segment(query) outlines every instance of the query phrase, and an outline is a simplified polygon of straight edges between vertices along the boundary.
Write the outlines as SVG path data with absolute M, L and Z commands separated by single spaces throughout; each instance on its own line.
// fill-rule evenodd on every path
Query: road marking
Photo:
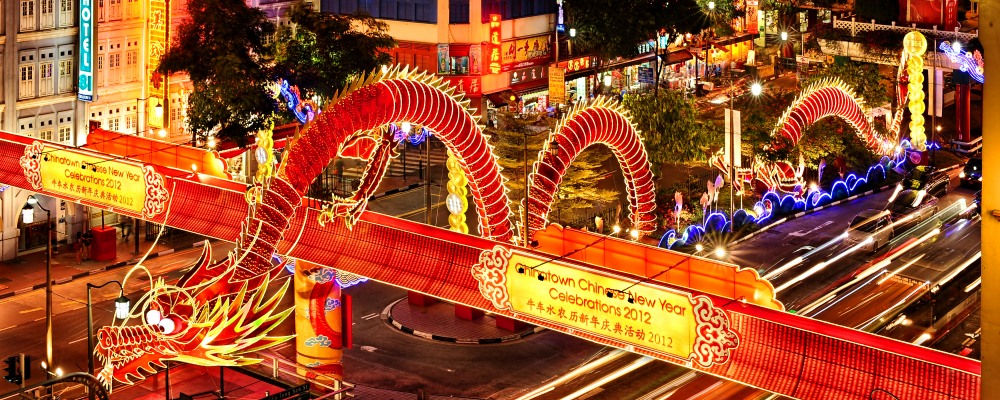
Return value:
M 801 230 L 789 233 L 788 236 L 793 236 L 800 237 L 805 236 L 811 233 L 821 229 L 829 225 L 833 224 L 833 221 L 827 220 L 822 224 L 804 232 Z
M 11 326 L 10 326 L 0 329 L 0 332 L 16 327 L 13 325 Z
M 38 307 L 40 308 L 36 308 L 25 310 L 20 311 L 21 314 L 24 314 L 32 312 L 44 310 L 43 309 L 43 308 Z
M 362 319 L 367 320 L 369 320 L 377 317 L 380 315 L 377 313 L 372 313 L 362 317 Z
M 78 303 L 74 301 L 73 301 L 68 301 L 60 303 L 61 307 L 62 306 L 74 305 Z
M 33 322 L 37 322 L 45 319 L 45 317 L 42 317 L 38 318 L 34 320 L 33 321 Z

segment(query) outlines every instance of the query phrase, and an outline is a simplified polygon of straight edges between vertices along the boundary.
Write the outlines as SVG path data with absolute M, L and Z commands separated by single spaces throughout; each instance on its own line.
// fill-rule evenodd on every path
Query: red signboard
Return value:
M 441 77 L 452 86 L 455 87 L 457 92 L 465 95 L 466 96 L 478 97 L 482 95 L 482 91 L 481 78 L 477 76 L 465 76 L 455 77 L 447 76 L 449 77 Z
M 586 69 L 591 68 L 592 64 L 592 61 L 590 57 L 583 57 L 579 58 L 573 59 L 559 64 L 564 67 L 566 72 L 570 73 Z
M 746 13 L 747 33 L 754 34 L 758 34 L 758 0 L 746 0 Z
M 502 41 L 501 40 L 502 35 L 501 28 L 501 14 L 490 14 L 489 29 L 489 47 L 488 67 L 491 74 L 499 73 L 502 69 L 501 50 Z

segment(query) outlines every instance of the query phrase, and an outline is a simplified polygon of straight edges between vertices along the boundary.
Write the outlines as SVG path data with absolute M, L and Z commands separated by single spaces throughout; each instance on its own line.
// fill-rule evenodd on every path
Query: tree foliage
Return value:
M 293 6 L 288 15 L 292 24 L 279 28 L 273 44 L 276 63 L 276 74 L 287 79 L 305 93 L 313 93 L 330 100 L 338 89 L 344 86 L 359 73 L 370 72 L 393 61 L 387 51 L 396 45 L 395 40 L 387 33 L 388 25 L 365 14 L 343 15 L 316 12 L 302 2 Z
M 186 6 L 191 19 L 180 25 L 176 38 L 161 59 L 157 72 L 164 74 L 183 72 L 189 75 L 194 84 L 194 89 L 189 98 L 188 119 L 189 128 L 202 137 L 215 130 L 218 137 L 224 140 L 235 140 L 241 147 L 246 145 L 248 136 L 259 130 L 269 127 L 278 106 L 270 90 L 273 78 L 267 65 L 271 63 L 271 53 L 266 43 L 276 29 L 261 10 L 249 7 L 242 0 L 189 0 Z
M 525 155 L 527 159 L 529 173 L 555 124 L 555 120 L 539 115 L 523 115 L 507 112 L 500 112 L 497 117 L 498 121 L 497 128 L 488 128 L 486 133 L 491 136 L 490 143 L 502 169 L 501 173 L 507 180 L 506 185 L 513 210 L 520 210 L 519 206 L 524 197 Z M 564 176 L 549 216 L 549 220 L 576 226 L 583 225 L 583 219 L 588 218 L 595 208 L 603 208 L 618 199 L 618 193 L 608 189 L 601 188 L 600 182 L 608 171 L 604 168 L 611 156 L 610 151 L 600 146 L 596 146 L 583 151 L 572 163 Z
M 659 17 L 664 1 L 660 0 L 619 0 L 611 7 L 605 0 L 574 0 L 565 2 L 564 7 L 570 21 L 570 26 L 576 29 L 577 34 L 573 44 L 582 50 L 590 52 L 605 60 L 620 57 L 634 57 L 638 53 L 637 44 L 654 36 L 655 32 L 660 28 Z
M 840 79 L 854 90 L 865 102 L 870 107 L 880 107 L 890 102 L 889 89 L 889 79 L 880 72 L 877 64 L 849 61 L 842 63 L 835 63 L 815 74 L 810 77 L 810 82 L 814 82 L 827 77 L 834 77 Z
M 709 122 L 702 118 L 693 100 L 685 96 L 682 92 L 674 90 L 662 90 L 657 95 L 649 94 L 631 94 L 624 97 L 623 104 L 630 114 L 640 133 L 654 171 L 658 172 L 664 163 L 677 163 L 706 158 L 710 151 L 709 147 L 721 139 L 721 133 Z
M 877 22 L 887 24 L 897 19 L 899 15 L 899 4 L 897 1 L 875 0 L 855 0 L 854 5 L 854 11 L 858 16 L 861 21 L 868 21 L 873 19 Z

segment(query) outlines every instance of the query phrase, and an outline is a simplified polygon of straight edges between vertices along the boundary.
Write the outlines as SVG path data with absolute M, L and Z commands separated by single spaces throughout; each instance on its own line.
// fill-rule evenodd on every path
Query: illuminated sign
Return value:
M 565 67 L 566 72 L 574 72 L 579 71 L 585 69 L 591 68 L 592 64 L 590 57 L 581 57 L 583 58 L 572 59 L 564 63 L 559 63 Z
M 549 76 L 548 87 L 549 89 L 550 103 L 555 104 L 564 104 L 566 99 L 565 98 L 566 94 L 565 87 L 565 72 L 563 68 L 556 66 L 549 66 Z
M 81 0 L 80 5 L 79 51 L 80 59 L 78 73 L 78 99 L 87 102 L 93 101 L 93 66 L 92 62 L 93 30 L 93 4 L 91 0 Z
M 624 280 L 599 271 L 572 266 L 500 246 L 482 253 L 479 264 L 472 267 L 472 274 L 479 282 L 480 292 L 500 310 L 509 310 L 519 319 L 534 320 L 561 330 L 594 335 L 599 341 L 610 340 L 634 352 L 640 349 L 692 361 L 703 367 L 728 362 L 732 350 L 738 347 L 740 339 L 731 327 L 728 314 L 714 306 L 710 298 L 637 281 Z
M 501 29 L 501 14 L 490 14 L 489 29 L 489 46 L 488 69 L 491 74 L 495 74 L 501 72 L 502 68 L 501 55 L 501 38 L 502 34 Z
M 482 95 L 482 91 L 481 78 L 477 76 L 470 76 L 468 77 L 442 77 L 444 81 L 455 87 L 457 93 L 461 93 L 467 96 L 473 96 L 478 97 Z
M 758 0 L 746 0 L 746 14 L 747 33 L 754 34 L 758 34 L 758 23 L 759 25 L 758 16 Z
M 550 39 L 549 35 L 540 35 L 527 38 L 505 41 L 501 45 L 502 57 L 502 71 L 509 71 L 514 69 L 546 64 L 551 54 Z
M 164 188 L 163 177 L 150 166 L 142 166 L 131 163 L 81 154 L 61 147 L 47 146 L 37 141 L 25 149 L 25 153 L 20 160 L 25 177 L 35 190 L 43 190 L 47 193 L 56 193 L 68 198 L 102 204 L 118 210 L 127 210 L 148 217 L 156 216 L 164 211 L 169 192 Z
M 152 97 L 146 103 L 146 123 L 147 127 L 160 128 L 165 127 L 163 115 L 168 115 L 165 102 L 167 88 L 165 76 L 156 72 L 161 58 L 166 51 L 168 22 L 166 4 L 165 0 L 149 0 L 149 7 L 148 29 L 147 64 L 146 72 L 147 92 Z M 164 107 L 163 113 L 154 112 L 156 104 Z

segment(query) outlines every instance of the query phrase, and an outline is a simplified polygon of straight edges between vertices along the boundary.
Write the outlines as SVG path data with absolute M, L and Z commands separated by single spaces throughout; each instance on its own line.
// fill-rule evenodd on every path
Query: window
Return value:
M 39 69 L 38 73 L 39 77 L 39 96 L 45 96 L 52 95 L 55 87 L 53 76 L 53 61 L 47 61 L 39 63 Z
M 74 13 L 73 0 L 60 0 L 59 19 L 59 27 L 68 27 L 73 26 L 75 22 L 74 17 Z
M 73 59 L 61 59 L 59 62 L 59 93 L 64 93 L 74 91 L 73 66 Z
M 131 46 L 131 42 L 129 48 L 132 50 L 126 50 L 125 82 L 134 82 L 139 80 L 138 71 L 138 51 L 130 48 L 136 47 L 138 46 Z
M 124 128 L 123 133 L 137 133 L 136 113 L 136 109 L 132 106 L 126 107 L 126 112 L 124 116 Z
M 53 141 L 54 118 L 54 114 L 44 114 L 37 116 L 36 121 L 35 128 L 37 133 L 37 137 L 41 139 L 46 140 Z
M 54 27 L 55 23 L 54 0 L 40 0 L 40 21 L 39 25 L 40 29 L 50 29 Z
M 121 82 L 122 78 L 121 57 L 121 52 L 117 52 L 109 54 L 108 59 L 107 68 L 108 66 L 107 83 L 110 84 L 115 84 Z M 120 44 L 118 46 L 120 49 Z
M 141 10 L 139 0 L 126 0 L 125 19 L 136 19 L 141 17 Z
M 33 31 L 36 29 L 35 6 L 35 0 L 21 0 L 20 5 L 20 32 Z
M 114 117 L 108 118 L 107 122 L 108 130 L 116 132 L 121 132 L 120 127 L 121 117 L 115 116 L 117 117 Z
M 34 79 L 35 69 L 35 64 L 22 64 L 20 67 L 19 94 L 18 99 L 26 99 L 35 97 L 35 83 Z
M 433 23 L 437 22 L 437 0 L 322 0 L 321 11 L 339 14 L 352 14 L 358 11 L 365 11 L 376 18 Z
M 178 128 L 183 126 L 184 112 L 184 103 L 178 95 L 174 94 L 175 95 L 171 95 L 169 111 L 170 125 L 171 127 Z
M 97 15 L 98 22 L 102 22 L 106 20 L 107 10 L 107 0 L 98 0 Z
M 122 0 L 105 0 L 109 2 L 108 18 L 111 20 L 118 20 L 122 19 Z
M 98 53 L 96 57 L 96 62 L 95 69 L 93 73 L 97 88 L 98 87 L 103 87 L 106 80 L 104 76 L 106 72 L 104 68 L 104 63 L 105 57 L 103 53 Z M 103 45 L 99 47 L 103 50 Z
M 489 14 L 500 14 L 504 20 L 548 14 L 557 12 L 557 5 L 555 1 L 545 0 L 482 0 L 482 22 L 485 23 L 489 21 Z
M 29 118 L 20 118 L 18 121 L 18 133 L 23 136 L 34 137 L 35 135 L 35 120 L 34 116 Z
M 70 142 L 71 138 L 72 127 L 67 125 L 59 127 L 59 132 L 58 141 L 62 143 L 66 143 Z
M 468 24 L 470 11 L 469 0 L 451 0 L 449 3 L 449 24 Z
M 44 140 L 53 141 L 53 130 L 51 129 L 45 129 L 47 130 L 42 130 L 38 131 L 38 138 Z

